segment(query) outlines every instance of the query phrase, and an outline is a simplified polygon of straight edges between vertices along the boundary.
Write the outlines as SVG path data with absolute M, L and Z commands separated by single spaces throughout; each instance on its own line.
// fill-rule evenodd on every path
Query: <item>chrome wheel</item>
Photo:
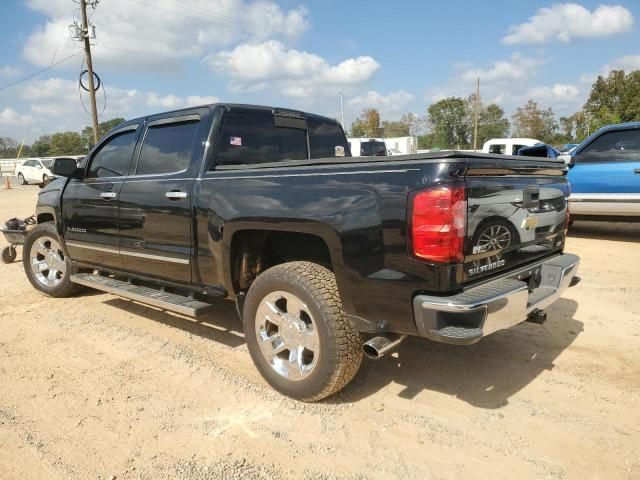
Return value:
M 508 247 L 511 243 L 511 233 L 507 227 L 503 225 L 493 225 L 484 230 L 479 237 L 476 245 L 484 252 L 502 249 Z
M 496 225 L 492 225 L 483 230 L 475 244 L 479 252 L 489 252 L 497 250 L 501 250 L 511 245 L 512 241 L 512 233 L 506 226 L 500 224 Z M 499 254 L 489 256 L 473 262 L 475 267 L 480 267 L 494 263 L 502 259 L 502 253 L 497 253 Z
M 60 284 L 65 276 L 67 267 L 63 252 L 58 241 L 48 236 L 41 236 L 35 240 L 31 247 L 29 257 L 31 269 L 37 281 L 43 285 L 49 287 L 54 287 Z
M 19 172 L 18 177 L 18 183 L 21 185 L 26 185 L 26 182 L 24 177 L 21 172 L 20 174 Z
M 319 339 L 316 324 L 307 306 L 296 296 L 287 292 L 277 291 L 271 293 L 264 297 L 257 308 L 255 322 L 255 331 L 261 353 L 271 368 L 281 376 L 289 380 L 298 381 L 306 378 L 312 373 L 317 364 L 318 357 L 320 353 Z

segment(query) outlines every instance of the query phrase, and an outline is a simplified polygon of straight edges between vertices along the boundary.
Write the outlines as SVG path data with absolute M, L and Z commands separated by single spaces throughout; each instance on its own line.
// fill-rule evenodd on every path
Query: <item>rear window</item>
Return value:
M 347 157 L 351 156 L 350 149 L 350 145 L 348 144 L 342 128 L 338 125 L 312 119 L 307 120 L 311 158 L 316 158 L 339 157 L 343 156 Z
M 361 156 L 381 156 L 386 155 L 386 147 L 384 142 L 372 141 L 361 142 Z
M 307 141 L 307 132 L 303 129 L 276 126 L 274 116 L 269 114 L 231 112 L 226 116 L 217 157 L 217 165 L 247 165 L 274 162 L 285 160 L 304 160 L 308 158 Z

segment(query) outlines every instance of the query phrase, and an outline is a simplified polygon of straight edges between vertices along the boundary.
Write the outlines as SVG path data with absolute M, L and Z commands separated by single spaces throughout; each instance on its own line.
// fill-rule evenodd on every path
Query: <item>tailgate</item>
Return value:
M 568 218 L 567 201 L 569 194 L 565 165 L 556 161 L 510 158 L 469 158 L 465 177 L 468 203 L 463 282 L 468 283 L 493 274 L 504 271 L 562 250 Z

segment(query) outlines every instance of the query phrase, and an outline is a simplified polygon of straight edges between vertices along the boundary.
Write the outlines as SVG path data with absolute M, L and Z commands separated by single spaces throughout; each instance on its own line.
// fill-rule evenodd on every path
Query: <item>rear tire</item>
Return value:
M 18 179 L 18 183 L 21 185 L 26 185 L 28 184 L 22 173 L 18 173 L 17 177 Z
M 358 371 L 362 358 L 362 342 L 359 334 L 346 319 L 338 292 L 334 274 L 325 267 L 309 262 L 298 261 L 275 266 L 260 274 L 250 287 L 244 306 L 244 331 L 249 351 L 256 366 L 263 377 L 274 389 L 290 397 L 307 402 L 314 402 L 336 393 L 349 383 Z
M 27 235 L 23 248 L 23 266 L 28 279 L 34 288 L 51 297 L 71 297 L 83 288 L 81 286 L 70 281 L 71 274 L 75 272 L 71 261 L 64 253 L 62 249 L 62 243 L 53 222 L 46 222 L 38 225 Z

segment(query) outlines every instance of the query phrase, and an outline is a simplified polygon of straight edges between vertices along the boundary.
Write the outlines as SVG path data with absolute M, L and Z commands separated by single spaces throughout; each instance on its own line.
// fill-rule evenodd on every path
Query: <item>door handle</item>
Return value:
M 114 192 L 102 192 L 101 194 L 100 192 L 100 197 L 106 200 L 113 199 L 117 197 L 117 194 Z
M 188 196 L 186 192 L 178 191 L 170 191 L 165 193 L 166 198 L 171 200 L 186 199 L 187 197 Z

